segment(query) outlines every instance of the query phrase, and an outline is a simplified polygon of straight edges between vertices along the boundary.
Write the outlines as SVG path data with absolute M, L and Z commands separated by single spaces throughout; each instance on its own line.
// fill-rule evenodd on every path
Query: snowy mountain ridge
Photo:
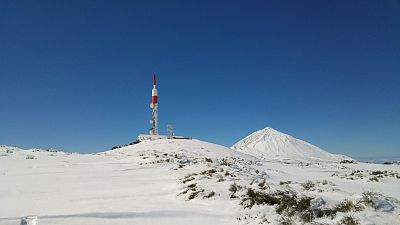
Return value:
M 23 149 L 19 147 L 15 146 L 11 146 L 2 144 L 0 144 L 0 152 L 11 151 L 16 151 L 35 152 L 44 152 L 59 151 L 54 148 L 43 149 L 39 148 L 35 148 Z
M 318 147 L 311 144 L 278 131 L 270 127 L 265 128 L 254 132 L 249 135 L 232 146 L 231 148 L 240 152 L 255 156 L 255 157 L 267 160 L 283 161 L 302 162 L 339 162 L 345 159 L 352 160 L 351 158 L 341 155 L 335 155 L 325 151 Z

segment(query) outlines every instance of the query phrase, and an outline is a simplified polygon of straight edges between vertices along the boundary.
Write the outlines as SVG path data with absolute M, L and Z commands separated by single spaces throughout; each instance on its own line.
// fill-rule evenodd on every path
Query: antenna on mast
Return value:
M 153 77 L 153 82 L 152 97 L 152 101 L 150 105 L 150 107 L 152 110 L 152 115 L 150 121 L 150 123 L 152 126 L 149 133 L 152 135 L 158 135 L 158 91 L 156 87 L 156 75 L 154 72 Z

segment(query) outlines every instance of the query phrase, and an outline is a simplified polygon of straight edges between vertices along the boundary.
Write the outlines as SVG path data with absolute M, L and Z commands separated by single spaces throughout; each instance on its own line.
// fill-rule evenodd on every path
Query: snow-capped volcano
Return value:
M 325 151 L 318 147 L 304 141 L 295 138 L 289 135 L 280 132 L 270 127 L 265 128 L 255 132 L 246 137 L 232 146 L 231 148 L 238 151 L 260 158 L 271 160 L 298 161 L 306 162 L 315 161 L 331 161 L 335 162 L 351 158 L 341 155 L 335 155 Z

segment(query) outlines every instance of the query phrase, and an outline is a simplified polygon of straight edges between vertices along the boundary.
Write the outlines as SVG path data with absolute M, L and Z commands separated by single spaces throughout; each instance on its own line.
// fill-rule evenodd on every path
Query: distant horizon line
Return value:
M 381 163 L 385 162 L 400 161 L 400 155 L 396 155 L 396 156 L 392 155 L 388 155 L 384 156 L 381 155 L 377 156 L 365 156 L 367 155 L 361 156 L 356 156 L 348 154 L 344 154 L 344 156 L 345 155 L 355 159 L 358 161 L 365 162 L 381 162 Z M 35 149 L 46 150 L 52 148 L 53 148 L 62 152 L 71 153 L 89 154 L 112 150 L 111 148 L 97 151 L 87 151 L 81 152 L 77 150 L 64 150 L 53 147 L 45 147 L 47 148 L 35 147 L 23 148 L 19 146 L 15 145 L 11 145 L 2 143 L 0 143 L 0 146 L 4 146 L 13 147 L 19 148 L 23 150 L 30 150 Z M 334 153 L 330 152 L 328 153 L 335 154 L 339 154 L 343 155 L 343 154 L 344 153 Z M 230 148 L 230 146 L 226 146 L 221 144 L 218 144 L 225 147 Z

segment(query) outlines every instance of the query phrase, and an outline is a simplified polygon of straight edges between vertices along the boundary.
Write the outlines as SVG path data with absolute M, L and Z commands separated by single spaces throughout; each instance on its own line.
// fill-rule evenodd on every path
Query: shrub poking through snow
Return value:
M 194 191 L 189 195 L 188 199 L 191 200 L 195 198 L 196 196 L 197 198 L 197 196 L 201 191 L 202 193 L 201 189 L 200 191 Z
M 197 189 L 197 184 L 195 183 L 194 183 L 187 185 L 187 188 L 182 192 L 180 193 L 182 194 L 186 194 L 190 192 L 189 197 L 188 195 L 188 200 L 191 200 L 197 197 L 199 193 L 202 193 L 206 190 L 202 189 Z
M 185 190 L 180 193 L 181 194 L 185 194 L 189 192 L 190 191 L 196 191 L 196 185 L 197 185 L 196 183 L 192 183 L 192 184 L 187 185 Z
M 283 215 L 289 217 L 298 216 L 302 221 L 306 223 L 311 222 L 314 218 L 314 213 L 310 206 L 311 199 L 313 198 L 305 196 L 303 197 L 297 197 L 293 192 L 287 192 L 279 191 L 272 193 L 268 193 L 261 191 L 253 190 L 252 188 L 248 188 L 245 196 L 240 203 L 246 208 L 251 208 L 255 205 L 276 205 L 275 210 L 278 214 Z
M 190 189 L 186 189 L 179 194 L 187 194 Z
M 378 210 L 386 212 L 390 212 L 394 210 L 395 208 L 394 199 L 390 198 L 378 193 L 372 192 L 364 192 L 362 197 L 359 202 L 360 203 L 373 208 L 376 210 Z
M 207 171 L 207 175 L 212 176 L 212 174 L 216 173 L 217 171 L 215 169 L 211 169 Z
M 353 160 L 343 160 L 339 162 L 342 164 L 354 164 L 357 162 Z
M 391 177 L 399 179 L 400 177 L 398 172 L 394 171 L 386 171 L 388 170 L 383 171 L 377 170 L 378 171 L 373 171 L 369 174 L 374 177 L 372 177 L 371 176 L 370 181 L 379 181 L 378 177 L 379 178 L 386 178 Z
M 303 186 L 304 190 L 308 190 L 306 191 L 310 190 L 315 187 L 315 185 L 312 181 L 308 180 L 306 182 L 302 184 L 302 188 Z
M 336 216 L 337 211 L 334 209 L 330 209 L 326 208 L 328 209 L 313 209 L 313 217 L 316 218 L 328 217 L 332 219 Z
M 234 183 L 230 186 L 229 191 L 230 191 L 234 193 L 236 193 L 238 189 L 238 187 L 236 183 Z
M 379 179 L 376 177 L 372 177 L 369 179 L 370 181 L 379 182 Z
M 195 188 L 197 184 L 195 183 L 191 183 L 193 184 L 190 184 L 186 187 L 191 188 Z
M 290 225 L 294 224 L 293 220 L 289 218 L 285 217 L 281 217 L 278 222 L 279 222 L 279 225 Z
M 228 176 L 235 176 L 228 171 L 225 171 L 225 174 L 223 175 Z
M 352 211 L 353 211 L 354 207 L 354 206 L 353 202 L 350 201 L 346 199 L 345 200 L 339 203 L 335 208 L 336 211 L 346 213 Z
M 332 176 L 336 176 L 342 179 L 356 180 L 361 179 L 369 179 L 369 181 L 378 182 L 382 180 L 380 179 L 393 178 L 399 178 L 400 176 L 398 172 L 396 171 L 392 171 L 382 170 L 370 171 L 354 170 L 350 173 L 340 173 L 336 172 L 332 174 Z
M 332 208 L 323 208 L 325 203 L 322 198 L 320 201 L 311 197 L 305 196 L 299 197 L 294 192 L 288 191 L 277 191 L 272 193 L 259 190 L 255 190 L 251 188 L 248 188 L 240 203 L 245 208 L 251 208 L 255 205 L 267 205 L 274 206 L 276 212 L 284 218 L 289 220 L 283 222 L 292 222 L 288 224 L 294 223 L 292 219 L 297 218 L 304 223 L 310 223 L 316 218 L 329 217 L 333 219 L 336 216 L 337 212 L 347 213 L 360 211 L 364 209 L 360 202 L 356 203 L 346 199 Z M 351 224 L 352 219 L 357 222 L 358 221 L 350 216 L 350 218 L 344 218 L 342 224 Z M 370 198 L 366 195 L 365 200 L 366 204 L 372 204 Z M 231 186 L 232 191 L 238 191 L 235 186 Z M 316 204 L 315 202 L 322 202 L 320 204 Z
M 231 185 L 229 189 L 230 192 L 236 193 L 240 188 L 236 183 L 235 183 L 231 184 Z
M 299 199 L 298 198 L 297 204 L 295 208 L 295 212 L 298 212 L 300 215 L 301 219 L 305 222 L 311 222 L 313 218 L 313 215 L 310 208 L 310 201 L 313 199 L 310 197 L 303 197 Z
M 235 196 L 235 193 L 242 188 L 240 187 L 242 186 L 239 186 L 235 183 L 234 183 L 230 185 L 229 191 L 233 193 L 230 195 L 230 198 L 237 198 L 237 196 Z
M 336 211 L 338 212 L 342 212 L 344 213 L 354 211 L 359 211 L 363 210 L 363 207 L 361 205 L 357 204 L 355 204 L 351 201 L 347 199 L 345 199 L 345 200 L 339 203 L 335 208 Z
M 388 172 L 386 171 L 382 172 L 384 171 L 378 171 L 380 170 L 371 172 L 371 175 L 382 175 Z
M 220 165 L 225 166 L 231 166 L 231 162 L 230 164 L 227 159 L 223 158 L 219 160 Z
M 295 196 L 293 195 L 282 195 L 279 202 L 280 204 L 277 206 L 276 211 L 277 213 L 282 214 L 284 211 L 285 210 L 289 208 L 289 209 L 296 206 L 297 205 L 297 201 Z M 293 210 L 288 210 L 287 214 L 290 216 L 293 216 L 295 213 L 295 211 Z
M 289 216 L 293 216 L 297 214 L 302 221 L 305 222 L 311 222 L 313 218 L 313 214 L 310 208 L 310 201 L 313 199 L 310 197 L 304 197 L 298 198 L 294 195 L 283 194 L 280 200 L 280 201 L 279 205 L 276 210 L 279 214 L 285 214 Z
M 322 185 L 327 185 L 328 183 L 328 181 L 327 180 L 323 180 L 322 183 Z
M 282 185 L 286 185 L 291 184 L 291 181 L 280 181 L 280 183 L 278 184 Z
M 187 178 L 186 178 L 182 181 L 184 184 L 190 181 L 195 180 L 195 177 L 189 177 Z
M 217 172 L 215 169 L 210 169 L 208 170 L 203 171 L 199 174 L 204 175 L 206 175 L 212 177 L 213 174 Z
M 255 204 L 258 205 L 268 204 L 269 205 L 274 205 L 279 203 L 279 199 L 274 196 L 270 194 L 265 193 L 260 191 L 256 191 L 251 188 L 248 188 L 247 191 L 246 196 L 243 198 L 241 203 L 244 207 L 245 208 L 252 208 Z
M 360 224 L 359 220 L 354 217 L 355 216 L 349 215 L 345 215 L 340 221 L 338 224 L 339 225 L 360 225 Z
M 369 191 L 367 192 L 363 192 L 362 197 L 359 202 L 362 203 L 364 203 L 366 205 L 373 206 L 373 198 L 376 194 L 376 193 Z
M 205 158 L 205 161 L 210 163 L 214 163 L 213 162 L 211 158 Z
M 210 198 L 214 196 L 215 194 L 215 192 L 211 191 L 213 192 L 211 192 L 208 194 L 203 197 L 205 198 Z

